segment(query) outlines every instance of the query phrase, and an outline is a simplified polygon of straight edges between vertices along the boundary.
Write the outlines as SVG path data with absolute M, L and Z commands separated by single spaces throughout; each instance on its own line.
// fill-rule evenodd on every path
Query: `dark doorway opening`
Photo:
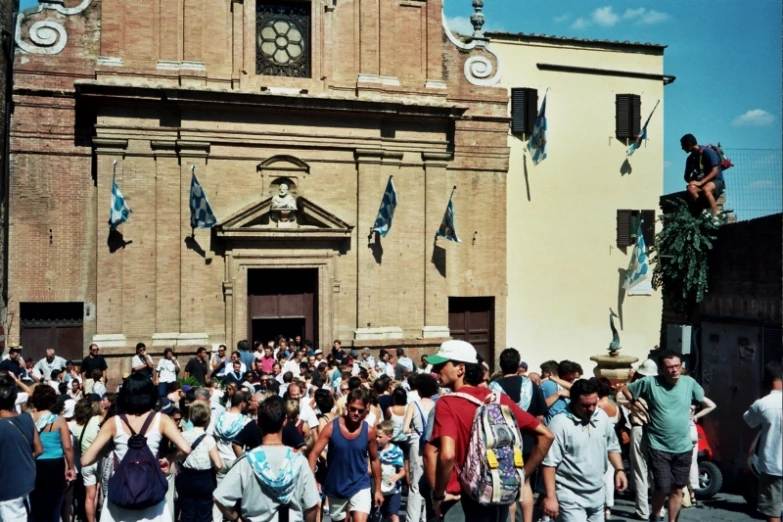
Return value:
M 452 338 L 469 342 L 475 347 L 477 352 L 494 372 L 495 349 L 494 344 L 494 297 L 449 297 L 449 324 L 450 334 Z
M 24 303 L 20 304 L 20 341 L 23 348 L 22 354 L 23 358 L 32 358 L 38 360 L 44 357 L 47 348 L 55 349 L 55 354 L 68 360 L 76 360 L 81 361 L 84 355 L 83 338 L 83 302 L 42 303 Z
M 305 318 L 287 318 L 283 319 L 252 319 L 252 341 L 260 341 L 264 346 L 269 341 L 275 339 L 278 335 L 282 335 L 287 339 L 294 338 L 299 335 L 303 340 L 306 338 L 305 325 Z
M 312 340 L 315 346 L 318 346 L 317 334 L 318 330 L 317 320 L 318 316 L 317 303 L 318 273 L 317 269 L 250 269 L 248 273 L 248 329 L 252 338 L 251 342 L 258 341 L 265 344 L 280 334 L 290 338 L 300 335 L 303 340 Z

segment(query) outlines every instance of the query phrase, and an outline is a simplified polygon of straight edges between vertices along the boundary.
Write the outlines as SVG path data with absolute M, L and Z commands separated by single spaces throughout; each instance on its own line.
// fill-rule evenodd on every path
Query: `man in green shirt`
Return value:
M 682 365 L 680 355 L 671 351 L 664 351 L 660 356 L 661 375 L 655 376 L 648 376 L 622 388 L 622 394 L 638 408 L 645 410 L 639 399 L 646 401 L 648 415 L 650 419 L 646 433 L 653 479 L 653 514 L 660 513 L 667 494 L 669 495 L 668 508 L 669 522 L 676 522 L 681 506 L 683 488 L 687 486 L 692 455 L 692 445 L 689 429 L 691 405 L 694 401 L 701 404 L 704 400 L 704 390 L 692 377 L 682 375 Z

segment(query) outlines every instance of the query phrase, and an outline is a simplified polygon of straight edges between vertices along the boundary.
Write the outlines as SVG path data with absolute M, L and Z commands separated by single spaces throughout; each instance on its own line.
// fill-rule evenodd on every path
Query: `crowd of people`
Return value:
M 615 492 L 634 488 L 637 519 L 676 521 L 684 498 L 688 501 L 697 486 L 694 425 L 716 408 L 696 381 L 685 374 L 680 355 L 667 351 L 638 365 L 626 385 L 614 386 L 605 378 L 585 378 L 581 367 L 573 361 L 546 361 L 538 373 L 530 372 L 517 349 L 507 348 L 499 356 L 500 371 L 492 375 L 471 344 L 456 340 L 444 342 L 435 355 L 424 356 L 418 366 L 399 348 L 396 353 L 346 350 L 337 339 L 326 355 L 307 341 L 279 337 L 265 345 L 240 341 L 232 353 L 223 345 L 212 355 L 203 347 L 181 367 L 172 349 L 166 349 L 157 365 L 140 342 L 131 363 L 132 372 L 120 382 L 109 383 L 106 362 L 95 344 L 80 365 L 64 360 L 48 349 L 41 362 L 26 361 L 12 348 L 0 365 L 0 482 L 0 521 L 52 522 L 96 521 L 217 522 L 320 522 L 326 515 L 335 521 L 410 522 L 478 522 L 533 521 L 536 511 L 547 521 L 594 522 L 611 519 Z M 771 394 L 752 406 L 744 418 L 751 427 L 761 427 L 764 454 L 759 509 L 771 521 L 781 520 L 781 364 L 768 364 L 765 383 Z M 632 473 L 624 469 L 623 443 L 627 445 Z

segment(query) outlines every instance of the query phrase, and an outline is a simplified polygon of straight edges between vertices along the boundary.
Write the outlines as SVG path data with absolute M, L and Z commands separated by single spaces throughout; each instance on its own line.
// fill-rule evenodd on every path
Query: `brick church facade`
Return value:
M 336 338 L 348 347 L 408 347 L 414 355 L 432 350 L 448 336 L 472 339 L 489 360 L 506 339 L 506 255 L 507 91 L 498 84 L 502 65 L 478 29 L 475 40 L 458 39 L 442 25 L 442 0 L 45 0 L 19 15 L 11 129 L 7 330 L 9 344 L 23 343 L 25 355 L 37 357 L 49 345 L 66 357 L 79 358 L 94 341 L 127 372 L 134 344 L 144 341 L 155 354 L 172 345 L 182 352 L 246 339 L 267 341 L 277 333 L 304 336 L 326 350 Z M 189 200 L 193 171 L 212 205 L 218 224 L 212 228 L 191 230 Z M 389 176 L 393 178 L 399 200 L 391 229 L 385 238 L 371 232 Z M 111 232 L 108 222 L 113 178 L 132 210 L 129 220 Z M 453 201 L 460 244 L 434 238 L 454 186 Z M 282 184 L 297 210 L 278 211 Z

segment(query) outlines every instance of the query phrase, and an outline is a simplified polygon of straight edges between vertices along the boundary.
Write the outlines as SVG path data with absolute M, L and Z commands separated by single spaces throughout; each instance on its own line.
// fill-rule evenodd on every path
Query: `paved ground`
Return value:
M 694 507 L 682 509 L 678 522 L 749 522 L 763 519 L 759 516 L 750 512 L 747 504 L 740 495 L 720 494 L 710 500 L 701 502 Z M 635 520 L 629 517 L 634 513 L 634 505 L 632 500 L 626 497 L 618 500 L 613 512 L 612 521 Z
M 722 493 L 708 501 L 701 501 L 694 507 L 682 509 L 678 522 L 755 522 L 764 518 L 750 511 L 742 496 Z M 616 500 L 611 520 L 619 522 L 636 520 L 631 517 L 634 511 L 634 503 L 631 497 L 624 495 Z M 400 521 L 404 522 L 405 502 L 404 499 L 400 514 Z M 537 516 L 534 520 L 538 520 Z M 668 522 L 668 518 L 664 519 Z

